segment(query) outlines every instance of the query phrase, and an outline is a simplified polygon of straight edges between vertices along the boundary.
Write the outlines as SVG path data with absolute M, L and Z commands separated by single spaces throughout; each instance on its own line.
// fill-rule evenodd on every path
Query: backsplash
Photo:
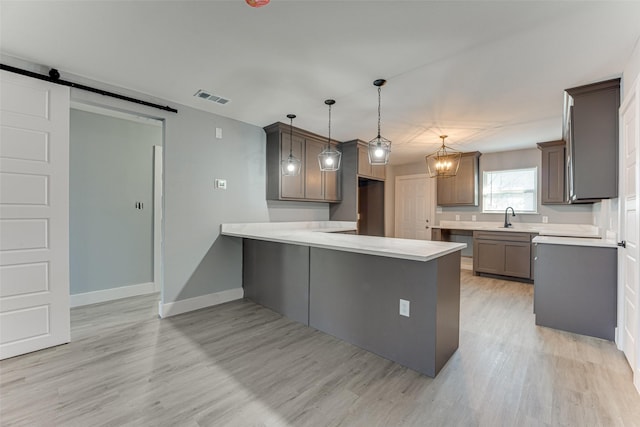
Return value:
M 605 199 L 593 205 L 592 218 L 593 224 L 601 228 L 602 238 L 606 238 L 617 239 L 618 229 L 618 213 L 619 205 L 617 197 L 616 199 Z

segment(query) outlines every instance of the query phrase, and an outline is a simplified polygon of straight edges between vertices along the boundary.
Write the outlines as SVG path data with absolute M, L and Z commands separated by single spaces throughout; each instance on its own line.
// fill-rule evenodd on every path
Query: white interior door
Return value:
M 638 281 L 640 266 L 638 261 L 640 236 L 638 205 L 639 155 L 640 157 L 638 127 L 639 120 L 638 111 L 638 92 L 640 83 L 636 82 L 636 91 L 631 93 L 620 110 L 621 158 L 621 174 L 620 179 L 621 189 L 621 216 L 620 227 L 621 237 L 626 243 L 626 247 L 621 249 L 620 255 L 618 304 L 619 322 L 619 345 L 622 349 L 631 367 L 634 371 L 634 382 L 640 391 L 640 354 L 638 337 L 640 320 L 638 307 L 640 300 Z
M 402 238 L 426 240 L 431 240 L 431 222 L 433 217 L 432 210 L 433 203 L 432 200 L 433 189 L 430 180 L 426 174 L 417 175 L 397 176 L 395 184 L 395 237 Z
M 0 75 L 0 319 L 0 359 L 6 358 L 65 343 L 70 342 L 69 289 L 68 175 L 69 153 L 69 88 L 2 71 Z

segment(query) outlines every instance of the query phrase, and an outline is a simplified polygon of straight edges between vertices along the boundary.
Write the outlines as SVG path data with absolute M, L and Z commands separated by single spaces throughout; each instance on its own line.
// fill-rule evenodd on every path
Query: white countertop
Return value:
M 439 242 L 346 234 L 339 233 L 339 231 L 348 231 L 356 229 L 355 224 L 350 222 L 319 221 L 315 222 L 261 223 L 231 224 L 221 224 L 221 234 L 230 236 L 306 246 L 372 255 L 420 261 L 429 261 L 465 248 L 467 244 L 461 243 Z
M 442 229 L 473 230 L 504 232 L 523 232 L 536 233 L 542 236 L 563 236 L 568 237 L 591 238 L 597 239 L 601 237 L 599 228 L 595 226 L 586 224 L 555 224 L 533 223 L 512 223 L 512 227 L 504 229 L 503 222 L 487 222 L 465 221 L 440 221 L 439 225 L 432 227 Z
M 602 247 L 613 248 L 617 248 L 617 241 L 613 239 L 576 238 L 568 237 L 540 236 L 536 236 L 532 241 L 536 244 L 552 244 L 559 245 L 582 246 Z

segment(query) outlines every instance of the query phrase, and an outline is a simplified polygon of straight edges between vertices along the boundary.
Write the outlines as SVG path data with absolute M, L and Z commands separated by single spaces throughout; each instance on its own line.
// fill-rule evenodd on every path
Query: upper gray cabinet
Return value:
M 620 78 L 565 90 L 565 106 L 564 137 L 567 142 L 568 196 L 570 203 L 576 203 L 618 197 L 618 111 L 620 103 Z
M 564 140 L 558 140 L 556 141 L 543 142 L 536 144 L 542 153 L 541 178 L 541 204 L 568 204 L 565 188 L 566 186 L 565 148 L 566 144 Z
M 437 204 L 440 206 L 479 206 L 479 200 L 478 192 L 479 184 L 479 162 L 480 152 L 467 152 L 462 154 L 458 171 L 455 177 L 445 178 L 437 178 Z
M 266 198 L 272 200 L 290 200 L 324 202 L 337 202 L 341 200 L 341 170 L 334 172 L 324 172 L 320 170 L 317 157 L 326 145 L 326 138 L 311 133 L 294 127 L 292 151 L 293 155 L 301 161 L 301 170 L 299 176 L 283 176 L 280 167 L 280 162 L 288 157 L 290 146 L 290 125 L 278 122 L 264 128 L 267 135 L 266 160 L 266 169 L 267 185 Z M 333 146 L 338 146 L 337 142 L 332 142 Z
M 358 155 L 358 161 L 357 174 L 362 177 L 370 178 L 378 180 L 385 180 L 386 176 L 386 172 L 385 165 L 371 165 L 369 161 L 368 150 L 367 143 L 360 141 L 356 144 Z

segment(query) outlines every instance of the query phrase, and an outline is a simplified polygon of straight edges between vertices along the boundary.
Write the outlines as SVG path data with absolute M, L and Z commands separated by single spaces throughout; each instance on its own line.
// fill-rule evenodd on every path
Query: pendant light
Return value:
M 329 123 L 328 130 L 329 128 L 327 143 L 326 147 L 318 156 L 318 160 L 321 171 L 325 171 L 334 172 L 339 170 L 341 162 L 341 157 L 342 153 L 336 149 L 333 149 L 331 145 L 331 107 L 335 104 L 335 100 L 331 99 L 328 99 L 324 101 L 329 108 Z
M 435 178 L 446 178 L 455 176 L 458 170 L 462 153 L 445 145 L 445 139 L 448 135 L 441 135 L 442 145 L 437 151 L 425 157 L 430 177 Z
M 290 148 L 288 158 L 281 161 L 281 168 L 283 176 L 296 176 L 300 174 L 301 165 L 301 161 L 295 157 L 292 153 L 293 133 L 293 120 L 297 116 L 293 114 L 288 114 L 286 117 L 290 119 Z
M 378 130 L 377 137 L 368 142 L 368 151 L 369 163 L 372 165 L 388 165 L 391 148 L 391 141 L 388 140 L 380 135 L 380 120 L 381 88 L 387 81 L 383 79 L 378 79 L 373 82 L 374 86 L 378 87 Z

